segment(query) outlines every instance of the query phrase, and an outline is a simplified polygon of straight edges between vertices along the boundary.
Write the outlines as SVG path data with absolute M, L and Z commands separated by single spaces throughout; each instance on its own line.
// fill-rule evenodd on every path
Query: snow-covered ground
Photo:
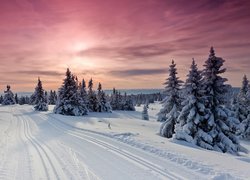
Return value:
M 241 154 L 241 156 L 235 156 L 206 150 L 196 147 L 184 142 L 171 140 L 161 137 L 157 134 L 159 129 L 160 123 L 156 121 L 156 114 L 161 106 L 157 103 L 149 106 L 149 121 L 141 120 L 141 115 L 142 107 L 138 107 L 136 112 L 130 112 L 116 111 L 112 113 L 91 113 L 87 116 L 77 117 L 72 117 L 53 114 L 51 111 L 53 107 L 50 107 L 50 112 L 35 112 L 32 106 L 25 105 L 23 106 L 16 105 L 12 106 L 0 106 L 0 179 L 66 179 L 93 180 L 97 179 L 116 180 L 176 179 L 249 179 L 250 175 L 250 154 Z M 242 142 L 243 146 L 250 150 L 250 142 Z

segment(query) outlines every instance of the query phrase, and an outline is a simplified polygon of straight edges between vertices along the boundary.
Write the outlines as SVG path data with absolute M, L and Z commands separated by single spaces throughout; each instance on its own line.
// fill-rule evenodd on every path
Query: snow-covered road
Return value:
M 180 179 L 208 179 L 211 177 L 203 173 L 199 173 L 190 169 L 156 155 L 113 139 L 95 132 L 83 129 L 61 120 L 60 117 L 50 113 L 36 112 L 29 106 L 0 106 L 0 113 L 0 179 L 21 179 L 25 180 L 34 179 L 66 179 L 93 180 L 97 179 L 116 180 L 133 180 Z

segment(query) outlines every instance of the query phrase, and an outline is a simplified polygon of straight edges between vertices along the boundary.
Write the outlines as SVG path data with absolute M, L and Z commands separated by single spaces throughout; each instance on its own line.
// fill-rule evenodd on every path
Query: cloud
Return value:
M 149 58 L 157 56 L 161 56 L 169 54 L 175 51 L 175 49 L 170 43 L 166 42 L 162 43 L 154 43 L 143 45 L 136 45 L 121 47 L 111 47 L 105 46 L 95 47 L 80 51 L 78 54 L 80 56 L 89 56 L 103 57 L 123 58 L 132 59 L 145 58 Z
M 128 70 L 121 70 L 109 71 L 108 74 L 114 76 L 124 77 L 137 76 L 152 75 L 159 74 L 163 74 L 167 72 L 167 69 L 132 69 Z
M 38 70 L 27 70 L 25 71 L 18 71 L 15 73 L 20 74 L 34 75 L 38 76 L 42 75 L 49 76 L 60 76 L 64 74 L 64 73 L 59 72 L 55 71 L 50 71 L 46 70 L 42 71 Z

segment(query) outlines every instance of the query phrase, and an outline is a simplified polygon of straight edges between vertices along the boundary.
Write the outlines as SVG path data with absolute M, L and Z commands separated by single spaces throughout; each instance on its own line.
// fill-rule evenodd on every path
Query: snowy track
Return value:
M 152 172 L 161 176 L 161 178 L 172 179 L 182 179 L 181 177 L 169 172 L 158 166 L 138 156 L 132 154 L 117 147 L 103 141 L 97 139 L 93 137 L 91 137 L 91 133 L 80 131 L 76 129 L 75 131 L 69 130 L 62 126 L 63 124 L 58 123 L 58 122 L 54 117 L 53 120 L 49 120 L 48 122 L 57 129 L 72 136 L 77 138 L 82 139 L 89 142 L 94 144 L 115 154 L 116 155 L 120 156 L 126 160 L 138 165 Z
M 32 179 L 48 179 L 55 180 L 59 179 L 100 180 L 102 179 L 107 180 L 117 179 L 122 180 L 147 180 L 168 179 L 172 180 L 179 179 L 210 179 L 211 177 L 180 165 L 150 153 L 94 132 L 76 127 L 61 120 L 60 117 L 49 113 L 38 112 L 34 112 L 31 106 L 7 106 L 5 107 L 0 107 L 0 130 L 1 135 L 0 142 L 0 179 L 21 179 L 25 180 Z

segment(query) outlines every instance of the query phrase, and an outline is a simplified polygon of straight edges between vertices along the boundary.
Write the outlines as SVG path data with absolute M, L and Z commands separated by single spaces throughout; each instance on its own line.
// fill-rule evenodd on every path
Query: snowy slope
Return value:
M 206 179 L 248 179 L 250 176 L 250 159 L 249 155 L 235 156 L 204 150 L 197 147 L 193 147 L 186 143 L 182 142 L 174 142 L 161 137 L 157 135 L 160 124 L 155 121 L 156 117 L 155 115 L 159 110 L 160 104 L 153 104 L 149 108 L 150 121 L 145 121 L 141 120 L 141 115 L 142 107 L 139 107 L 136 112 L 125 112 L 119 111 L 111 113 L 91 113 L 87 116 L 79 117 L 73 117 L 57 115 L 50 112 L 34 112 L 32 106 L 0 106 L 0 179 L 92 179 L 105 179 L 109 180 L 116 179 Z M 244 146 L 250 149 L 250 143 L 245 142 Z M 107 126 L 110 122 L 111 129 Z

